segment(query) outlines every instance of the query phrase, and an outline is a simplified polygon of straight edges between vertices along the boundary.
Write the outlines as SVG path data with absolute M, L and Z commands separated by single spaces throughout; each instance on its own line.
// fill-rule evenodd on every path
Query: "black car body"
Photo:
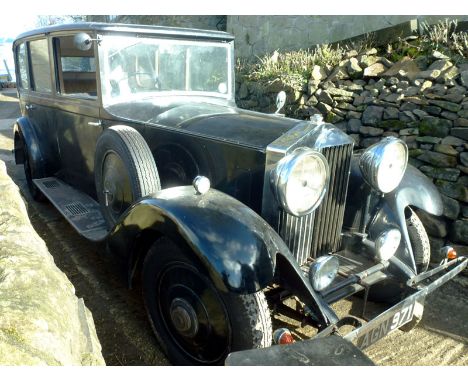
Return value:
M 430 256 L 427 235 L 412 208 L 416 207 L 439 216 L 442 212 L 441 198 L 432 183 L 418 170 L 408 165 L 406 144 L 390 137 L 363 152 L 354 152 L 352 139 L 318 117 L 305 121 L 241 110 L 235 106 L 233 36 L 223 32 L 142 26 L 102 24 L 75 24 L 54 26 L 21 34 L 13 43 L 22 116 L 15 125 L 15 156 L 17 164 L 24 164 L 30 190 L 39 199 L 44 193 L 84 237 L 96 241 L 106 241 L 110 250 L 126 260 L 129 284 L 142 269 L 145 300 L 152 325 L 164 351 L 175 364 L 219 364 L 233 351 L 272 345 L 272 327 L 264 291 L 272 308 L 293 295 L 299 300 L 304 319 L 319 329 L 318 337 L 339 333 L 339 327 L 350 319 L 337 317 L 330 304 L 364 289 L 365 296 L 398 303 L 371 322 L 353 321 L 357 329 L 345 337 L 364 349 L 390 331 L 418 320 L 425 295 L 466 267 L 466 260 L 458 258 L 440 265 L 436 271 L 427 271 Z

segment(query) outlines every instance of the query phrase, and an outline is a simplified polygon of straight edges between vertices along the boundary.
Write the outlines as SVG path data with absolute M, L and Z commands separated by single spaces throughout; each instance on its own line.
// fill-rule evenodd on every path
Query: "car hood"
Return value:
M 129 103 L 113 105 L 106 109 L 115 115 L 126 119 L 145 123 L 148 127 L 153 126 L 163 126 L 182 130 L 194 134 L 235 144 L 264 149 L 272 142 L 296 125 L 300 121 L 272 114 L 266 114 L 240 109 L 234 106 L 205 103 L 175 103 L 164 107 L 148 102 L 133 102 Z

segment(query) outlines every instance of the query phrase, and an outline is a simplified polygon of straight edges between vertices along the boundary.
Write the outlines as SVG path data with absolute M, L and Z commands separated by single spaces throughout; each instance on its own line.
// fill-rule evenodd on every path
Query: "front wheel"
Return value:
M 417 272 L 418 274 L 427 271 L 430 262 L 430 258 L 431 252 L 429 239 L 426 231 L 421 221 L 414 211 L 410 210 L 411 214 L 406 220 L 407 227 L 410 240 L 416 265 Z
M 202 267 L 185 252 L 168 239 L 164 238 L 157 241 L 151 248 L 145 260 L 143 270 L 143 292 L 146 308 L 155 334 L 170 361 L 176 365 L 213 365 L 222 364 L 229 353 L 233 351 L 270 346 L 272 341 L 272 327 L 270 314 L 263 291 L 248 295 L 229 294 L 218 291 Z

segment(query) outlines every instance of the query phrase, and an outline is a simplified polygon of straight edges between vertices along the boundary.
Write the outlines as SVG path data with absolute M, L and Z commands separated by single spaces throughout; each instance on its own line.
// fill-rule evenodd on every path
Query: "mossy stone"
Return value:
M 421 135 L 437 137 L 443 138 L 447 136 L 452 126 L 452 122 L 441 118 L 433 117 L 424 117 L 419 124 L 419 130 Z
M 394 119 L 390 119 L 388 120 L 380 121 L 377 126 L 380 128 L 392 130 L 398 130 L 403 129 L 407 127 L 407 123 L 403 121 Z

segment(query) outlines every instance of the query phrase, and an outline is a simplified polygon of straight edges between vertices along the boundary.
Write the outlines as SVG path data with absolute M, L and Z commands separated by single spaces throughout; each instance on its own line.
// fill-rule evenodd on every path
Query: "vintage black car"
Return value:
M 271 347 L 273 339 L 271 312 L 293 296 L 304 323 L 317 327 L 317 338 L 341 337 L 340 326 L 351 324 L 356 328 L 343 337 L 363 349 L 398 327 L 410 327 L 420 319 L 425 296 L 466 267 L 467 259 L 454 258 L 429 271 L 430 247 L 424 228 L 414 211 L 416 207 L 439 216 L 442 212 L 442 201 L 435 187 L 421 172 L 409 165 L 406 143 L 390 137 L 363 151 L 353 152 L 353 139 L 315 115 L 309 122 L 243 110 L 235 105 L 233 36 L 223 32 L 175 28 L 85 23 L 55 26 L 24 33 L 14 41 L 17 82 L 22 114 L 14 126 L 14 153 L 17 164 L 23 164 L 31 194 L 36 199 L 48 198 L 81 235 L 93 241 L 106 241 L 109 250 L 127 263 L 129 285 L 139 276 L 150 321 L 163 350 L 174 364 L 223 364 L 228 354 L 239 350 Z M 338 317 L 329 304 L 359 292 L 366 298 L 391 302 L 394 306 L 368 322 L 354 317 Z

